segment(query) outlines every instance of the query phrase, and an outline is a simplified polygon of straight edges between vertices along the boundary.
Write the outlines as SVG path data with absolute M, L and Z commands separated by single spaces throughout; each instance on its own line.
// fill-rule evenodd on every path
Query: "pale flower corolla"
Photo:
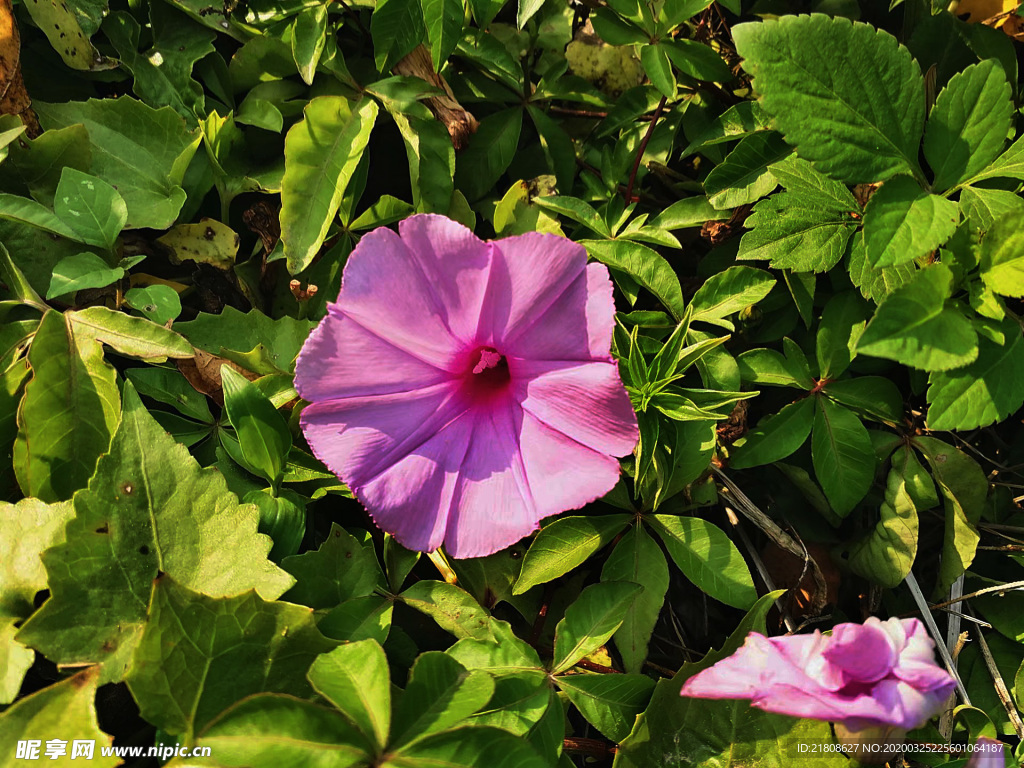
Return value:
M 872 616 L 862 624 L 846 623 L 835 626 L 830 637 L 819 633 L 768 638 L 758 633 L 751 633 L 740 650 L 687 680 L 680 693 L 684 696 L 718 699 L 750 699 L 753 706 L 770 712 L 840 723 L 853 732 L 876 726 L 893 726 L 908 730 L 919 727 L 940 711 L 956 684 L 951 675 L 934 661 L 934 644 L 919 620 L 892 618 L 884 622 Z
M 609 351 L 614 320 L 612 287 L 606 266 L 587 263 L 585 248 L 565 238 L 535 232 L 486 243 L 458 223 L 437 215 L 416 215 L 401 222 L 398 233 L 383 227 L 364 236 L 346 262 L 339 298 L 305 344 L 296 364 L 295 387 L 310 404 L 301 414 L 302 429 L 315 455 L 347 484 L 378 525 L 410 550 L 431 551 L 442 545 L 455 558 L 481 557 L 507 547 L 536 529 L 542 518 L 587 504 L 611 490 L 620 475 L 617 457 L 630 453 L 639 437 L 636 418 Z

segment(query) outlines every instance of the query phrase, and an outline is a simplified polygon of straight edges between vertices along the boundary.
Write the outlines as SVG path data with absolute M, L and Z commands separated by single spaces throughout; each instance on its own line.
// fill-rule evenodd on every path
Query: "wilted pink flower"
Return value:
M 533 233 L 485 243 L 464 227 L 442 216 L 416 215 L 400 223 L 399 234 L 382 227 L 363 237 L 346 264 L 340 296 L 306 343 L 297 361 L 295 384 L 301 396 L 312 403 L 302 413 L 301 426 L 314 453 L 349 486 L 381 527 L 408 548 L 429 552 L 442 544 L 456 558 L 483 556 L 502 549 L 536 529 L 541 518 L 594 501 L 615 486 L 620 471 L 616 457 L 630 453 L 638 437 L 636 418 L 609 353 L 614 315 L 611 281 L 604 265 L 588 264 L 584 248 L 562 237 Z
M 837 625 L 829 637 L 819 633 L 770 638 L 752 632 L 737 652 L 689 679 L 680 692 L 685 696 L 718 699 L 750 699 L 753 706 L 770 712 L 841 723 L 853 731 L 876 726 L 894 726 L 905 729 L 917 728 L 940 711 L 955 686 L 952 676 L 934 662 L 933 643 L 919 620 L 892 618 L 884 622 L 872 616 L 863 625 L 848 623 Z

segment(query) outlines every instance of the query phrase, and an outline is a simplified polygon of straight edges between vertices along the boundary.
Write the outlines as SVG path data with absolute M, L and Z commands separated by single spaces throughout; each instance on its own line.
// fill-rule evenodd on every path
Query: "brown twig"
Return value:
M 635 202 L 632 194 L 639 167 L 658 120 L 662 112 L 667 101 L 667 97 L 662 96 L 656 109 L 653 117 L 644 136 L 638 149 L 637 153 L 628 181 L 624 196 L 627 204 Z
M 999 698 L 1018 737 L 1024 739 L 1024 724 L 1009 692 L 1005 682 L 996 664 L 981 628 L 976 625 L 972 625 L 972 630 L 978 643 L 984 662 L 993 679 L 994 687 Z M 967 614 L 973 616 L 969 608 L 966 608 Z
M 580 753 L 597 758 L 605 758 L 613 756 L 616 752 L 616 748 L 600 740 L 580 737 L 566 737 L 563 742 L 563 749 L 568 752 L 573 752 Z

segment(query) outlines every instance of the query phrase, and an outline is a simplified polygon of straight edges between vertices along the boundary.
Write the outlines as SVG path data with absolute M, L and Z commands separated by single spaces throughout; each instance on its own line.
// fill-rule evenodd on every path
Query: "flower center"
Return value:
M 511 381 L 507 359 L 492 347 L 480 347 L 471 354 L 470 359 L 472 366 L 472 385 L 475 389 L 488 391 L 502 389 Z

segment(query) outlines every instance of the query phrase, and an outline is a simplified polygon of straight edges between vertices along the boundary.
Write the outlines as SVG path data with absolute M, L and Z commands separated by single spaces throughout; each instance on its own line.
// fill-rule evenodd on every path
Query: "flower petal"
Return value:
M 456 385 L 446 382 L 414 391 L 316 402 L 304 409 L 301 418 L 302 429 L 315 455 L 348 484 L 357 496 L 361 488 L 398 461 L 417 449 L 462 413 Z
M 454 558 L 469 558 L 489 555 L 515 543 L 538 527 L 541 516 L 535 505 L 524 467 L 517 438 L 521 413 L 509 403 L 499 402 L 492 407 L 477 409 L 473 434 L 460 471 L 456 495 L 445 538 L 445 549 Z
M 498 345 L 511 345 L 517 336 L 533 324 L 552 307 L 562 301 L 565 294 L 585 270 L 587 258 L 585 249 L 580 245 L 563 237 L 540 233 L 528 233 L 492 242 L 493 260 L 488 288 L 488 299 L 481 327 L 482 334 L 490 332 Z M 585 328 L 582 322 L 586 302 L 577 300 L 573 306 L 580 316 L 575 324 Z M 563 332 L 572 325 L 558 329 Z
M 519 443 L 525 471 L 540 519 L 566 510 L 579 508 L 601 497 L 614 487 L 620 475 L 620 467 L 617 459 L 584 446 L 541 422 L 529 413 L 524 411 L 520 432 Z
M 607 269 L 603 264 L 589 264 L 550 306 L 519 323 L 507 339 L 501 342 L 507 354 L 538 360 L 584 361 L 589 360 L 610 360 L 610 350 L 614 321 L 613 287 Z
M 468 228 L 443 216 L 425 214 L 409 217 L 399 224 L 401 238 L 434 294 L 438 305 L 445 308 L 447 326 L 455 337 L 467 343 L 476 341 L 478 328 L 487 290 L 492 258 L 492 247 L 478 238 Z
M 328 314 L 314 330 L 304 345 L 296 363 L 295 387 L 301 396 L 311 402 L 355 396 L 385 394 L 418 389 L 438 383 L 451 376 L 447 372 L 419 359 L 369 331 L 332 305 Z
M 889 675 L 898 661 L 898 650 L 878 619 L 871 616 L 864 624 L 845 623 L 837 625 L 833 630 L 831 642 L 823 654 L 827 661 L 841 670 L 848 681 L 867 683 L 876 682 Z
M 442 368 L 448 368 L 463 345 L 453 335 L 449 325 L 450 310 L 441 303 L 430 278 L 423 272 L 415 255 L 397 234 L 387 228 L 379 228 L 364 236 L 350 256 L 344 270 L 341 290 L 336 308 L 382 339 L 420 359 Z
M 569 364 L 510 359 L 509 364 L 518 398 L 523 409 L 542 422 L 577 442 L 597 451 L 615 456 L 624 456 L 632 451 L 638 439 L 637 419 L 620 379 L 617 364 L 609 362 Z

